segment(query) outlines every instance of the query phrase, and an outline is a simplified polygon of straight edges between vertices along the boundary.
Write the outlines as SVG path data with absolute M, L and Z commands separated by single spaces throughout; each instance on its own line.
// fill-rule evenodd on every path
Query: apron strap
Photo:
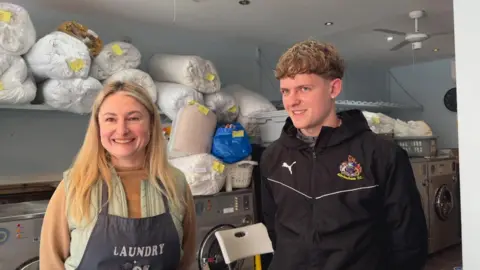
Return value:
M 108 206 L 109 205 L 108 200 L 108 187 L 105 181 L 102 181 L 102 190 L 101 209 L 100 214 L 108 215 Z M 170 212 L 170 208 L 169 205 L 168 200 L 165 194 L 162 192 L 162 198 L 164 206 L 165 212 L 168 213 Z M 166 190 L 162 182 L 158 178 L 160 187 L 165 193 L 166 191 Z
M 101 209 L 100 214 L 107 215 L 108 213 L 108 204 L 109 206 L 108 199 L 108 187 L 105 181 L 102 181 L 102 194 L 101 205 Z
M 167 197 L 166 198 L 166 189 L 163 184 L 163 182 L 159 179 L 157 179 L 160 187 L 165 193 L 165 195 L 163 192 L 162 194 L 162 198 L 164 205 L 165 211 L 166 213 L 170 212 L 170 209 Z

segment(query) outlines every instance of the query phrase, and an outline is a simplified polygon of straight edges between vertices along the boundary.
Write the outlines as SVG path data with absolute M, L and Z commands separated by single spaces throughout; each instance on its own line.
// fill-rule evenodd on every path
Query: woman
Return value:
M 100 269 L 165 270 L 188 269 L 195 256 L 195 215 L 192 196 L 183 174 L 178 170 L 169 165 L 166 153 L 166 143 L 162 134 L 159 112 L 146 91 L 139 86 L 125 82 L 116 82 L 105 87 L 99 94 L 94 103 L 89 124 L 84 142 L 70 170 L 64 173 L 64 177 L 51 199 L 45 215 L 42 228 L 40 250 L 40 270 L 70 269 L 87 270 Z

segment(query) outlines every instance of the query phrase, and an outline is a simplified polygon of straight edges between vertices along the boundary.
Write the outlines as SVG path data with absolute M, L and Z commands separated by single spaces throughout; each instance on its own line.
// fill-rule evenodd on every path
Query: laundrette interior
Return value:
M 337 101 L 337 110 L 356 109 L 362 110 L 372 130 L 390 140 L 394 140 L 409 153 L 428 226 L 430 260 L 426 270 L 461 268 L 461 238 L 460 183 L 453 17 L 453 2 L 445 0 L 433 4 L 426 1 L 369 1 L 375 7 L 365 11 L 365 3 L 315 3 L 303 0 L 292 6 L 288 1 L 233 1 L 201 0 L 149 2 L 137 10 L 135 5 L 122 1 L 116 3 L 105 1 L 105 10 L 90 4 L 88 0 L 64 5 L 49 0 L 0 2 L 0 35 L 11 35 L 10 39 L 0 41 L 0 270 L 38 270 L 38 253 L 43 215 L 49 200 L 82 143 L 91 107 L 92 99 L 104 84 L 112 80 L 133 80 L 146 88 L 160 109 L 166 139 L 172 142 L 174 136 L 186 141 L 193 134 L 173 132 L 193 130 L 205 145 L 176 145 L 177 150 L 196 153 L 170 161 L 186 174 L 194 194 L 197 223 L 196 260 L 191 269 L 227 269 L 214 232 L 262 222 L 259 162 L 265 148 L 278 138 L 287 115 L 282 104 L 277 82 L 271 73 L 279 56 L 294 42 L 314 36 L 336 45 L 346 58 L 347 70 L 344 80 L 344 91 Z M 234 136 L 247 136 L 253 150 L 244 160 L 229 164 L 214 155 L 211 148 L 219 118 L 231 123 L 240 123 L 246 132 Z M 279 32 L 266 36 L 256 25 L 264 23 L 273 27 L 279 18 L 259 15 L 271 9 L 281 12 L 307 12 L 313 18 L 303 17 L 308 24 L 317 24 L 320 29 L 296 26 L 283 25 Z M 271 254 L 241 260 L 233 264 L 234 269 L 265 269 Z M 338 14 L 347 12 L 351 19 L 329 16 L 317 18 L 310 5 Z M 205 16 L 209 10 L 213 17 L 222 14 L 244 14 L 221 19 L 232 29 L 222 28 Z M 48 53 L 62 60 L 62 64 L 41 60 Z M 210 181 L 207 189 L 197 184 L 201 181 Z M 282 32 L 298 32 L 284 39 Z M 200 74 L 191 74 L 191 69 L 201 70 Z M 212 12 L 215 6 L 224 13 Z M 195 105 L 195 110 L 181 110 Z M 201 87 L 203 81 L 211 87 Z M 346 10 L 357 10 L 357 15 Z M 257 17 L 257 23 L 248 22 Z M 67 62 L 73 56 L 77 61 Z

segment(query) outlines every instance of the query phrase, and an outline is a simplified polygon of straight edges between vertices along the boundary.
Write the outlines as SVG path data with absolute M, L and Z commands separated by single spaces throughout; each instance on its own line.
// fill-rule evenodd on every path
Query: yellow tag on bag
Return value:
M 197 103 L 195 100 L 192 100 L 188 102 L 188 105 L 193 105 Z
M 220 162 L 215 160 L 212 165 L 212 169 L 217 172 L 219 173 L 223 173 L 224 169 L 225 169 L 225 165 Z
M 3 82 L 0 82 L 0 91 L 4 90 L 4 87 Z
M 4 10 L 0 10 L 0 21 L 8 23 L 10 23 L 12 17 L 12 13 L 10 11 Z
M 240 137 L 244 137 L 244 130 L 237 130 L 239 131 L 234 131 L 232 132 L 232 136 L 233 138 Z
M 118 56 L 120 56 L 124 54 L 123 50 L 121 48 L 118 44 L 113 44 L 115 45 L 111 45 L 113 46 L 111 47 L 114 54 Z
M 208 73 L 205 78 L 205 79 L 209 81 L 213 81 L 215 79 L 215 75 L 211 73 Z
M 207 115 L 209 113 L 209 109 L 206 107 L 200 104 L 198 104 L 198 110 L 205 115 Z
M 232 113 L 236 113 L 237 111 L 237 107 L 236 106 L 232 106 L 229 110 L 228 108 L 228 112 Z
M 83 60 L 81 59 L 74 59 L 76 60 L 70 61 L 68 63 L 69 67 L 72 71 L 77 72 L 84 68 L 85 64 Z

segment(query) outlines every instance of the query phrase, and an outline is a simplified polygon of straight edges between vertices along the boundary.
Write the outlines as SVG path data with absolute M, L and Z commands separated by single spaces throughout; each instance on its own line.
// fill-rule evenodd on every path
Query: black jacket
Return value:
M 280 138 L 266 149 L 262 156 L 260 166 L 262 177 L 262 208 L 264 221 L 274 245 L 275 252 L 269 270 L 421 270 L 426 262 L 428 239 L 426 223 L 422 208 L 421 201 L 407 153 L 393 142 L 374 134 L 370 129 L 362 113 L 356 109 L 338 114 L 343 124 L 337 128 L 323 127 L 313 148 L 295 136 L 297 131 L 288 117 Z

